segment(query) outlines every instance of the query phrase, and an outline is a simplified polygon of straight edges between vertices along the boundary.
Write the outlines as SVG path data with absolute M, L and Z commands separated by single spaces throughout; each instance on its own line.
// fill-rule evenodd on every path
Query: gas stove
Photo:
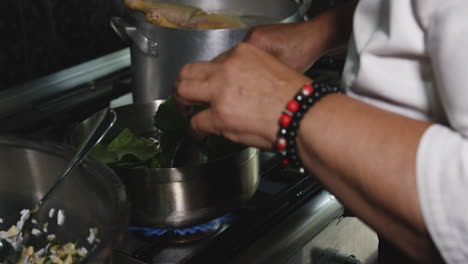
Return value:
M 304 244 L 315 236 L 330 222 L 342 216 L 343 208 L 333 195 L 329 194 L 311 175 L 305 176 L 282 166 L 278 158 L 272 153 L 261 153 L 261 181 L 258 189 L 253 198 L 240 208 L 208 222 L 197 226 L 187 228 L 171 230 L 163 229 L 153 229 L 129 226 L 125 237 L 121 244 L 113 250 L 112 264 L 135 263 L 283 263 L 295 252 L 301 249 Z
M 274 153 L 261 152 L 261 180 L 257 191 L 253 197 L 242 206 L 224 215 L 197 226 L 177 230 L 149 229 L 145 227 L 129 226 L 121 243 L 113 249 L 112 264 L 153 263 L 284 263 L 298 252 L 330 223 L 343 216 L 343 206 L 314 179 L 313 175 L 302 175 L 283 166 Z M 128 101 L 131 97 L 130 60 L 128 50 L 125 49 L 100 58 L 16 87 L 0 92 L 0 120 L 3 125 L 0 129 L 1 133 L 12 133 L 63 141 L 63 132 L 68 130 L 67 125 L 80 121 L 106 106 L 117 106 Z

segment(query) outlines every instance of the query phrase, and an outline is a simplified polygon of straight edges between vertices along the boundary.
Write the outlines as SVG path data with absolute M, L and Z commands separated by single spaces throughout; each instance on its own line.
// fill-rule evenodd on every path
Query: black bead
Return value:
M 279 151 L 284 158 L 289 161 L 289 166 L 296 169 L 301 173 L 305 173 L 304 168 L 297 154 L 296 144 L 295 139 L 297 134 L 297 130 L 300 126 L 300 122 L 304 115 L 313 104 L 324 96 L 332 92 L 341 92 L 338 86 L 339 83 L 335 83 L 317 81 L 313 83 L 314 91 L 311 95 L 307 96 L 302 94 L 302 89 L 298 91 L 294 98 L 300 104 L 298 111 L 292 114 L 292 120 L 290 124 L 287 128 L 280 128 L 278 132 L 278 137 L 284 137 L 287 141 L 286 150 Z

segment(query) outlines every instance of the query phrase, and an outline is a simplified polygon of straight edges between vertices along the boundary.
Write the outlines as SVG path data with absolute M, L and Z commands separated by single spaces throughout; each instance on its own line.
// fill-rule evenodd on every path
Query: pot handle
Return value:
M 112 17 L 110 20 L 110 24 L 119 37 L 124 41 L 128 43 L 133 42 L 138 49 L 145 54 L 153 57 L 157 57 L 159 53 L 159 47 L 158 43 L 148 38 L 139 32 L 135 26 L 127 22 L 124 18 L 120 17 Z

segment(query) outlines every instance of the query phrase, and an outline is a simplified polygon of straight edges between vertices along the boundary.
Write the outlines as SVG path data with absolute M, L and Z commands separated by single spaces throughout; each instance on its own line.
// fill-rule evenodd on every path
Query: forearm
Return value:
M 313 29 L 317 28 L 319 32 L 311 32 L 311 34 L 303 34 L 309 38 L 305 41 L 309 43 L 308 47 L 319 44 L 323 54 L 333 49 L 342 47 L 346 45 L 351 35 L 352 31 L 353 19 L 354 11 L 358 2 L 357 0 L 353 0 L 335 7 L 306 22 L 305 28 Z M 318 38 L 317 35 L 321 36 Z M 319 39 L 320 42 L 316 41 Z
M 416 182 L 416 154 L 420 137 L 430 124 L 413 120 L 381 110 L 343 95 L 332 95 L 326 97 L 315 105 L 302 120 L 299 135 L 297 139 L 300 157 L 312 173 L 326 186 L 349 208 L 362 218 L 377 231 L 388 239 L 394 242 L 409 255 L 424 262 L 424 257 L 433 258 L 428 252 L 436 254 L 424 223 L 419 203 Z

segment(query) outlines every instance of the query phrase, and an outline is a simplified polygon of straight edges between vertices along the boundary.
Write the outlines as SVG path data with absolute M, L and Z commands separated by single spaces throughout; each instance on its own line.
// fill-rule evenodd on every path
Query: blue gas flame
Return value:
M 228 223 L 234 221 L 235 216 L 231 214 L 227 214 L 227 215 L 217 218 L 207 223 L 198 225 L 193 227 L 184 228 L 176 229 L 160 229 L 140 227 L 129 227 L 128 230 L 131 231 L 141 231 L 144 235 L 148 237 L 155 236 L 161 236 L 167 232 L 171 231 L 180 236 L 191 235 L 195 234 L 198 232 L 212 231 L 218 229 L 222 223 Z

